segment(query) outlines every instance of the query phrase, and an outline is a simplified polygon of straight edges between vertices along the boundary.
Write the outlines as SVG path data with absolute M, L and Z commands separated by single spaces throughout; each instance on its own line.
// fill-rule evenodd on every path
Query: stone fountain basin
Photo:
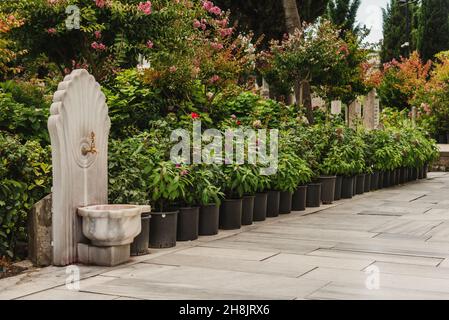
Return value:
M 132 243 L 134 238 L 141 232 L 141 215 L 143 207 L 136 205 L 96 205 L 86 207 L 78 208 L 78 213 L 82 218 L 82 222 L 83 234 L 91 241 L 94 246 L 105 247 L 127 245 Z

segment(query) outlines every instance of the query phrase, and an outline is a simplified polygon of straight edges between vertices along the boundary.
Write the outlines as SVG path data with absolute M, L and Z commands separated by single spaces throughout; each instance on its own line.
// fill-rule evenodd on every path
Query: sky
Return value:
M 361 5 L 358 12 L 358 21 L 361 25 L 365 24 L 371 31 L 370 35 L 366 39 L 367 42 L 377 42 L 383 38 L 382 27 L 382 8 L 386 8 L 386 7 L 390 0 L 361 0 Z

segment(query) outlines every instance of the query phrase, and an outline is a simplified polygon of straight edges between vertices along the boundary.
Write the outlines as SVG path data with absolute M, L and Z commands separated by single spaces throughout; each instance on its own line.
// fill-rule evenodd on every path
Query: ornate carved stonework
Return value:
M 52 207 L 53 237 L 53 264 L 62 266 L 77 262 L 77 242 L 86 242 L 82 232 L 81 218 L 77 214 L 77 208 L 91 205 L 107 203 L 107 156 L 110 121 L 104 95 L 101 91 L 100 85 L 96 81 L 85 69 L 75 70 L 60 83 L 53 99 L 48 124 L 51 139 L 53 171 L 53 203 Z

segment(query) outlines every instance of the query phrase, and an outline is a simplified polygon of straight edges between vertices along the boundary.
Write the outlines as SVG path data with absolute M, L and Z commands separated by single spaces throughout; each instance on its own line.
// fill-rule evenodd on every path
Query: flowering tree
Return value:
M 227 91 L 235 89 L 241 79 L 252 71 L 255 65 L 255 46 L 252 42 L 252 36 L 236 35 L 233 27 L 229 25 L 229 13 L 223 11 L 211 1 L 202 2 L 187 2 L 189 10 L 184 9 L 180 13 L 176 22 L 182 28 L 186 30 L 185 36 L 180 42 L 170 38 L 164 38 L 162 43 L 149 44 L 147 55 L 151 66 L 143 72 L 147 83 L 161 91 L 165 98 L 172 101 L 173 106 L 178 106 L 182 103 L 191 102 L 200 103 L 203 107 L 201 111 L 209 111 L 216 97 Z
M 21 15 L 17 18 L 25 22 L 21 26 L 12 30 L 13 35 L 19 42 L 22 47 L 28 49 L 30 57 L 36 57 L 45 54 L 49 61 L 55 63 L 63 75 L 75 68 L 84 67 L 94 74 L 99 80 L 106 80 L 118 69 L 137 65 L 139 55 L 155 45 L 161 43 L 160 38 L 176 38 L 176 41 L 185 41 L 187 37 L 186 30 L 181 28 L 177 24 L 180 12 L 190 5 L 190 1 L 155 0 L 151 1 L 135 0 L 4 0 L 0 6 L 0 12 L 6 14 L 17 12 Z
M 8 15 L 0 13 L 0 78 L 2 78 L 7 74 L 11 72 L 15 73 L 20 70 L 11 64 L 18 56 L 24 53 L 24 51 L 19 52 L 15 52 L 13 48 L 14 47 L 14 43 L 8 36 L 11 30 L 15 28 L 20 27 L 24 22 L 18 19 L 13 13 Z
M 283 41 L 272 41 L 269 50 L 261 53 L 259 56 L 259 62 L 260 70 L 276 93 L 286 96 L 290 94 L 292 84 L 298 81 L 305 81 L 309 82 L 313 85 L 324 85 L 329 77 L 346 58 L 349 53 L 347 44 L 340 38 L 339 31 L 328 20 L 324 20 L 316 24 L 311 25 L 301 30 L 297 29 L 295 33 L 284 37 Z M 296 101 L 301 101 L 298 96 Z M 309 111 L 309 122 L 310 120 L 310 109 Z

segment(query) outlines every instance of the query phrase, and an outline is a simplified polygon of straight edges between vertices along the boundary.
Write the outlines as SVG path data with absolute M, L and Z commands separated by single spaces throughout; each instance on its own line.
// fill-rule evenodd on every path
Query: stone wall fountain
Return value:
M 52 230 L 53 264 L 59 266 L 80 262 L 90 264 L 115 265 L 129 260 L 129 247 L 135 236 L 141 231 L 140 219 L 142 207 L 127 205 L 108 205 L 108 179 L 107 164 L 110 121 L 104 95 L 94 77 L 85 70 L 75 70 L 59 84 L 54 97 L 48 122 L 52 148 L 53 177 L 52 200 Z

